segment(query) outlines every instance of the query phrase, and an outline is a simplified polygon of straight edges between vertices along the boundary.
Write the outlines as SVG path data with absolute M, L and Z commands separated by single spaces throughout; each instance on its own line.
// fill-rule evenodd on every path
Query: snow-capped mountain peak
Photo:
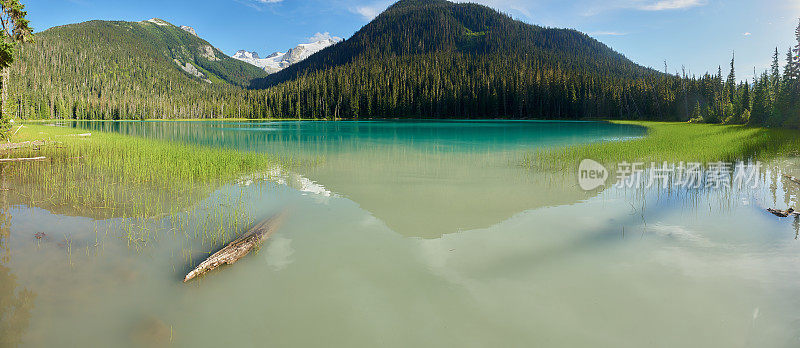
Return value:
M 256 59 L 260 59 L 260 58 L 257 52 L 253 51 L 254 52 L 249 52 L 245 50 L 239 50 L 231 57 L 233 58 L 241 60 Z
M 239 50 L 232 57 L 246 62 L 259 67 L 270 73 L 274 73 L 305 59 L 317 52 L 332 45 L 342 41 L 342 38 L 333 36 L 327 33 L 317 33 L 308 39 L 309 42 L 300 44 L 284 53 L 280 52 L 275 52 L 264 58 L 259 58 L 258 53 Z

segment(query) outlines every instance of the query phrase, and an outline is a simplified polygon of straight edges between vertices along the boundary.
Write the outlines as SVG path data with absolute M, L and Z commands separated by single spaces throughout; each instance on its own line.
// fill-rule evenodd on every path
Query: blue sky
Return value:
M 781 60 L 792 43 L 794 30 L 800 16 L 800 0 L 472 0 L 505 12 L 524 22 L 553 27 L 573 28 L 587 33 L 641 64 L 663 70 L 665 59 L 671 73 L 685 65 L 690 72 L 700 74 L 706 71 L 715 71 L 720 64 L 726 73 L 732 51 L 736 51 L 738 78 L 751 78 L 754 66 L 760 71 L 769 65 L 773 48 L 779 47 Z M 39 31 L 54 26 L 95 19 L 136 21 L 157 17 L 179 25 L 192 25 L 199 35 L 229 55 L 240 49 L 254 50 L 263 56 L 274 51 L 284 51 L 318 33 L 328 32 L 332 35 L 347 38 L 392 2 L 382 0 L 67 0 L 23 0 L 35 30 Z

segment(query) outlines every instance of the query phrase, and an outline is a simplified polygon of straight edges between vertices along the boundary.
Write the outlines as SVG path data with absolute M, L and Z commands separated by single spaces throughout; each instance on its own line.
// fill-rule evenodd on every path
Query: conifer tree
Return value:
M 727 77 L 726 83 L 725 88 L 726 86 L 726 96 L 729 101 L 735 104 L 736 91 L 735 64 L 735 53 L 734 53 L 730 63 L 730 71 Z
M 774 99 L 774 94 L 778 91 L 780 83 L 780 72 L 779 55 L 778 48 L 776 47 L 773 55 L 773 59 L 771 67 L 771 73 L 769 82 L 771 90 L 772 96 L 773 101 Z
M 9 68 L 14 60 L 14 53 L 16 44 L 28 42 L 32 41 L 32 29 L 29 25 L 29 21 L 25 18 L 27 14 L 19 0 L 0 0 L 0 26 L 2 27 L 0 31 L 0 66 L 2 77 L 2 81 L 0 87 L 2 89 L 0 101 L 0 124 L 0 133 L 4 133 L 7 126 L 8 118 L 7 101 L 9 78 Z
M 790 48 L 787 52 L 786 57 L 786 66 L 784 69 L 783 80 L 783 84 L 788 84 L 794 81 L 797 77 L 797 68 L 796 61 L 795 57 L 793 53 L 793 49 Z

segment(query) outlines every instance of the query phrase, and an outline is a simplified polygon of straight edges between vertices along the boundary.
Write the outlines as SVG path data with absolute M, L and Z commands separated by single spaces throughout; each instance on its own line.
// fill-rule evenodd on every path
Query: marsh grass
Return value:
M 32 203 L 77 210 L 95 216 L 134 216 L 151 217 L 170 212 L 169 207 L 184 207 L 222 184 L 251 173 L 270 169 L 287 163 L 265 154 L 196 146 L 95 131 L 88 137 L 73 136 L 87 132 L 83 130 L 39 125 L 26 125 L 12 141 L 41 140 L 47 142 L 44 146 L 14 150 L 5 156 L 12 157 L 46 156 L 48 161 L 15 163 L 3 165 L 4 177 L 9 181 L 11 192 Z
M 0 164 L 4 188 L 8 189 L 9 203 L 36 206 L 60 214 L 85 216 L 97 219 L 110 219 L 106 233 L 121 238 L 133 249 L 142 249 L 154 240 L 157 221 L 167 221 L 188 238 L 200 238 L 205 246 L 218 243 L 253 221 L 245 213 L 248 207 L 239 194 L 215 199 L 216 204 L 200 206 L 200 202 L 224 185 L 235 183 L 239 179 L 290 165 L 290 161 L 282 160 L 266 154 L 187 145 L 181 143 L 93 131 L 86 138 L 75 134 L 88 134 L 87 130 L 26 123 L 13 137 L 12 142 L 43 141 L 44 145 L 5 151 L 0 157 L 30 157 L 43 156 L 48 159 L 43 161 Z M 202 216 L 190 211 L 203 211 Z M 195 221 L 186 221 L 190 216 Z
M 696 162 L 705 163 L 719 161 L 733 162 L 740 161 L 766 160 L 781 156 L 796 156 L 800 147 L 800 131 L 784 129 L 773 129 L 749 127 L 744 126 L 632 121 L 615 121 L 614 123 L 643 126 L 647 128 L 647 135 L 641 138 L 622 141 L 612 141 L 555 148 L 548 148 L 529 153 L 523 156 L 522 167 L 549 170 L 575 170 L 582 159 L 591 159 L 607 165 L 623 162 L 653 162 L 660 163 L 666 161 L 671 163 L 686 162 Z

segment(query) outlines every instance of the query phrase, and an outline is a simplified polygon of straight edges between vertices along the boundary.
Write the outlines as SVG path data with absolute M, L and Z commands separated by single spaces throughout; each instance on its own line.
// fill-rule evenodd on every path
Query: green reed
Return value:
M 736 125 L 723 125 L 630 121 L 614 121 L 614 123 L 643 126 L 647 128 L 647 135 L 641 138 L 622 141 L 611 141 L 554 148 L 546 148 L 523 155 L 522 163 L 523 167 L 556 170 L 573 170 L 582 159 L 591 159 L 606 164 L 637 161 L 644 162 L 701 162 L 749 160 L 763 160 L 785 155 L 797 155 L 800 148 L 800 131 L 785 129 L 775 129 L 751 127 Z
M 265 154 L 195 146 L 174 142 L 92 131 L 90 136 L 78 136 L 89 132 L 85 130 L 34 124 L 27 124 L 17 132 L 11 142 L 38 141 L 32 146 L 3 152 L 2 157 L 47 157 L 45 161 L 0 164 L 4 188 L 8 188 L 11 202 L 41 207 L 62 214 L 77 215 L 110 220 L 106 233 L 123 239 L 129 247 L 138 250 L 145 247 L 155 238 L 153 222 L 166 218 L 172 225 L 172 230 L 179 231 L 187 238 L 200 238 L 205 245 L 215 245 L 232 236 L 226 232 L 236 232 L 252 222 L 242 194 L 216 197 L 213 201 L 224 205 L 198 207 L 199 203 L 220 187 L 256 173 L 266 173 L 278 167 L 286 167 L 290 162 Z M 203 217 L 189 211 L 203 210 Z

